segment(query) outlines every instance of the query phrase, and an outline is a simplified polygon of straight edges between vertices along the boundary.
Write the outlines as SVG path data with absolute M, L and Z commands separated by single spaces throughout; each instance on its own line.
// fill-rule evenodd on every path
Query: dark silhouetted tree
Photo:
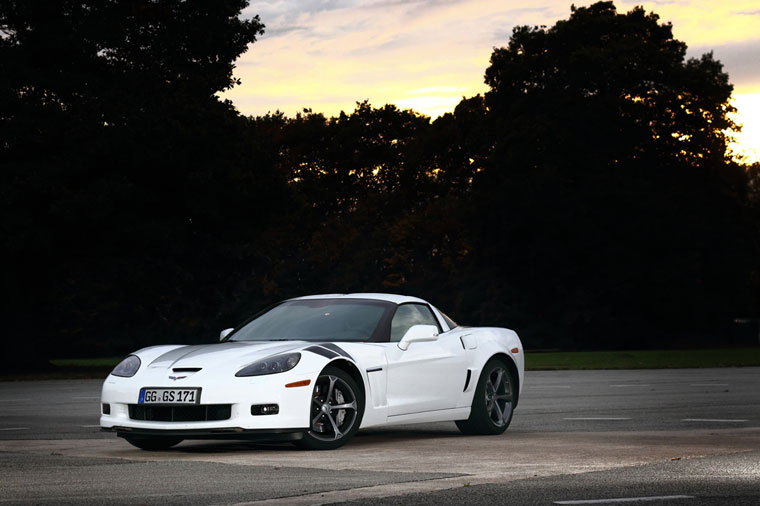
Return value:
M 360 102 L 352 113 L 329 118 L 306 111 L 289 120 L 277 114 L 258 118 L 256 124 L 257 135 L 274 141 L 280 154 L 279 163 L 281 170 L 288 174 L 298 207 L 291 211 L 292 223 L 286 229 L 293 237 L 289 248 L 285 246 L 277 264 L 281 266 L 283 295 L 296 294 L 306 291 L 348 291 L 372 288 L 382 290 L 382 281 L 390 275 L 383 259 L 393 257 L 393 247 L 386 237 L 391 222 L 430 197 L 430 176 L 421 158 L 419 140 L 429 127 L 429 119 L 411 111 L 402 111 L 391 105 L 374 109 L 368 102 Z
M 745 170 L 727 158 L 725 129 L 734 126 L 729 118 L 731 86 L 720 64 L 709 54 L 685 60 L 686 45 L 673 38 L 670 24 L 660 24 L 657 15 L 637 8 L 621 15 L 611 2 L 600 2 L 587 7 L 572 9 L 571 17 L 550 27 L 515 27 L 508 46 L 494 50 L 485 78 L 491 89 L 486 95 L 494 153 L 474 188 L 481 206 L 484 227 L 478 233 L 482 263 L 499 266 L 496 280 L 515 289 L 523 321 L 537 343 L 595 346 L 633 346 L 642 343 L 669 345 L 715 333 L 746 300 L 749 251 L 744 245 L 748 230 L 744 207 Z
M 195 0 L 50 2 L 36 1 L 4 1 L 0 7 L 0 72 L 2 99 L 0 118 L 0 167 L 2 250 L 10 268 L 3 280 L 3 292 L 10 295 L 2 310 L 2 335 L 17 347 L 35 350 L 39 355 L 122 351 L 165 335 L 184 340 L 197 339 L 225 308 L 234 312 L 228 300 L 241 290 L 249 293 L 239 274 L 256 278 L 259 251 L 251 247 L 284 191 L 285 178 L 276 176 L 265 148 L 247 135 L 247 120 L 215 95 L 237 83 L 232 74 L 235 59 L 264 31 L 258 17 L 242 21 L 238 16 L 247 3 L 243 0 L 208 2 Z
M 263 30 L 259 19 L 240 20 L 245 1 L 166 0 L 55 2 L 34 1 L 0 3 L 0 247 L 8 267 L 1 281 L 6 301 L 0 313 L 0 333 L 23 356 L 119 353 L 147 343 L 212 341 L 219 331 L 275 300 L 307 293 L 377 291 L 408 293 L 429 299 L 464 324 L 508 326 L 519 331 L 528 347 L 635 347 L 714 343 L 732 316 L 751 314 L 752 295 L 759 297 L 760 220 L 757 166 L 747 169 L 728 158 L 725 131 L 732 127 L 729 78 L 711 54 L 686 60 L 686 44 L 673 38 L 671 27 L 639 7 L 620 14 L 610 1 L 572 9 L 569 18 L 549 27 L 516 27 L 507 47 L 494 50 L 486 75 L 487 94 L 463 99 L 454 111 L 433 121 L 414 111 L 359 102 L 354 111 L 329 118 L 307 109 L 291 119 L 280 113 L 245 119 L 216 94 L 234 84 L 234 61 Z M 1 360 L 16 361 L 12 351 Z

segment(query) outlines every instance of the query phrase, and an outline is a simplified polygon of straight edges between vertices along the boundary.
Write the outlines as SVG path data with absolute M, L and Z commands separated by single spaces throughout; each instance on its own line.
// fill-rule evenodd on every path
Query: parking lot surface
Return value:
M 760 505 L 760 392 L 757 388 L 760 368 L 529 372 L 511 428 L 502 436 L 464 437 L 449 423 L 366 429 L 344 448 L 326 452 L 301 452 L 286 444 L 266 445 L 236 441 L 188 441 L 167 452 L 141 452 L 111 434 L 98 431 L 99 380 L 18 382 L 0 383 L 0 504 L 331 504 L 597 504 Z

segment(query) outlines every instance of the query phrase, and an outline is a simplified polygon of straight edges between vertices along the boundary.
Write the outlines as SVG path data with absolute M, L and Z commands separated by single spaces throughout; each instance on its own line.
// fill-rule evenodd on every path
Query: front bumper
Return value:
M 248 438 L 266 434 L 296 434 L 308 429 L 313 382 L 318 373 L 308 374 L 301 373 L 297 374 L 284 373 L 265 376 L 239 378 L 226 374 L 217 376 L 200 372 L 179 381 L 169 381 L 165 370 L 142 371 L 132 378 L 108 377 L 102 387 L 101 405 L 108 404 L 110 413 L 102 412 L 100 422 L 101 428 L 121 435 L 131 434 L 152 435 L 180 435 L 184 438 Z M 186 421 L 161 421 L 130 418 L 130 405 L 137 406 L 140 389 L 145 387 L 162 388 L 201 388 L 200 405 L 228 405 L 230 417 L 222 420 Z M 251 413 L 251 405 L 278 404 L 279 410 L 278 414 L 256 415 Z M 310 379 L 311 383 L 304 387 L 286 388 L 285 384 Z

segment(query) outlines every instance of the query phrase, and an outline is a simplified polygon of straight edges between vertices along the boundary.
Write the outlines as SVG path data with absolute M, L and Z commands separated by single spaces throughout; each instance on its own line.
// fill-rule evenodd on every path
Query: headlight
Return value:
M 253 363 L 238 371 L 235 376 L 240 377 L 246 377 L 272 374 L 284 372 L 294 368 L 300 360 L 301 354 L 296 352 L 273 356 Z
M 139 368 L 141 364 L 140 360 L 137 356 L 131 355 L 123 360 L 115 367 L 111 373 L 111 375 L 122 377 L 131 377 L 135 375 Z

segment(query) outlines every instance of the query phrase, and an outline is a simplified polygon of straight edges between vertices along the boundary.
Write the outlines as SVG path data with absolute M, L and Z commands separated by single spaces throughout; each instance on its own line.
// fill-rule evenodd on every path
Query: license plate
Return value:
M 140 404 L 173 404 L 188 405 L 199 404 L 200 400 L 200 388 L 158 388 L 146 387 L 141 389 L 138 402 Z

